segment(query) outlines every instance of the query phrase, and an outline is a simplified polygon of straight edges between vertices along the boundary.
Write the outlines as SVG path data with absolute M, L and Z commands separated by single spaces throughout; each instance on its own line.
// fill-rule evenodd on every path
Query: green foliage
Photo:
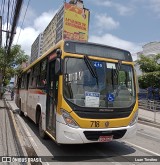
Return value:
M 143 75 L 138 78 L 140 88 L 146 88 L 150 86 L 154 86 L 158 88 L 160 88 L 160 63 L 159 65 L 158 60 L 160 60 L 160 54 L 157 54 L 157 55 L 149 57 L 147 57 L 143 55 L 141 55 L 139 60 L 137 60 L 137 64 L 139 64 L 141 71 L 142 69 Z
M 143 71 L 141 72 L 148 73 L 156 71 L 159 71 L 160 70 L 160 66 L 157 62 L 158 59 L 160 59 L 160 54 L 157 55 L 149 57 L 142 55 L 140 56 L 140 60 L 137 60 L 137 62 L 140 66 L 140 69 Z
M 153 72 L 147 73 L 139 77 L 139 84 L 141 88 L 146 88 L 150 86 L 154 86 L 155 87 L 160 88 L 160 71 L 156 71 L 158 72 Z
M 126 76 L 125 77 L 125 72 L 123 71 L 119 71 L 119 82 L 125 82 Z
M 16 68 L 15 69 L 15 75 L 20 75 L 22 73 L 23 69 L 20 67 Z
M 23 50 L 21 50 L 21 46 L 19 45 L 15 45 L 13 46 L 12 46 L 10 51 L 9 54 L 6 53 L 5 48 L 0 48 L 0 71 L 3 76 L 3 85 L 6 86 L 10 79 L 12 77 L 19 72 L 16 71 L 18 70 L 14 68 L 16 64 L 17 67 L 22 64 L 22 63 L 27 61 L 29 56 L 25 54 Z

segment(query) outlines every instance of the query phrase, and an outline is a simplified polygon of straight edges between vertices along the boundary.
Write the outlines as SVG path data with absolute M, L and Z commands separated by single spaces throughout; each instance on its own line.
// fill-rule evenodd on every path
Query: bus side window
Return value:
M 34 79 L 35 83 L 35 86 L 38 87 L 39 87 L 40 75 L 40 63 L 38 63 L 35 68 L 34 78 L 35 80 Z
M 24 77 L 24 88 L 27 89 L 27 74 L 25 74 Z
M 21 77 L 19 77 L 17 78 L 16 87 L 18 89 L 20 89 L 21 85 Z
M 30 74 L 31 73 L 27 73 L 27 74 L 26 87 L 27 91 L 29 87 Z
M 43 88 L 46 87 L 47 81 L 46 82 L 47 68 L 47 59 L 46 59 L 40 63 L 40 67 L 39 78 L 39 86 Z
M 32 88 L 33 87 L 34 75 L 34 68 L 32 68 L 30 76 L 29 84 L 29 88 Z
M 25 75 L 22 75 L 21 80 L 20 87 L 21 89 L 25 88 Z

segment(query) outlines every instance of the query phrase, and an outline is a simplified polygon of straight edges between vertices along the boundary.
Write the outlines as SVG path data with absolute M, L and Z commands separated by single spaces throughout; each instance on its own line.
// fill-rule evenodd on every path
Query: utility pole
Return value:
M 2 25 L 0 29 L 0 34 L 3 34 L 2 33 L 2 31 L 7 33 L 6 38 L 6 47 L 5 45 L 6 51 L 4 52 L 6 56 L 8 56 L 10 52 L 10 49 L 13 41 L 14 35 L 16 31 L 16 27 L 19 19 L 21 7 L 22 7 L 23 0 L 16 0 L 16 4 L 14 12 L 13 22 L 12 25 L 10 33 L 9 31 L 2 30 Z M 3 85 L 5 74 L 4 76 L 5 72 L 5 66 L 3 66 L 1 67 L 0 65 L 0 99 L 2 99 L 3 87 L 4 89 Z M 2 23 L 2 17 L 0 18 L 1 20 L 1 25 Z M 1 42 L 1 40 L 3 39 L 0 38 L 0 44 Z M 3 35 L 0 35 L 0 37 L 1 37 Z M 1 48 L 1 45 L 0 46 Z
M 13 22 L 11 32 L 9 43 L 7 51 L 7 55 L 10 51 L 10 48 L 12 44 L 14 36 L 15 30 L 16 32 L 16 27 L 19 19 L 20 11 L 22 6 L 23 0 L 17 0 L 17 1 L 14 14 Z

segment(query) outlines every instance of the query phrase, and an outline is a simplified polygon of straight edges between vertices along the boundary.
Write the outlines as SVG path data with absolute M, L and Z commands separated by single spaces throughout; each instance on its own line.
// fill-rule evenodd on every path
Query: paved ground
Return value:
M 18 152 L 17 144 L 16 143 L 14 134 L 12 128 L 12 124 L 10 123 L 9 112 L 10 111 L 5 108 L 4 101 L 2 100 L 0 100 L 0 156 L 7 156 L 11 155 L 18 156 L 19 153 Z M 156 122 L 160 124 L 160 112 L 155 112 L 142 109 L 139 109 L 139 118 L 141 118 L 150 122 Z M 10 96 L 9 93 L 5 95 L 8 104 L 10 108 L 13 112 L 18 110 L 18 108 L 15 103 L 15 102 L 10 100 Z M 41 153 L 44 153 L 44 149 L 43 152 Z M 36 135 L 35 138 L 37 138 Z M 49 145 L 51 145 L 50 143 Z M 49 155 L 48 153 L 47 155 Z M 37 143 L 37 140 L 36 141 Z M 131 141 L 132 143 L 132 140 Z
M 3 100 L 0 100 L 0 156 L 5 156 L 3 157 L 10 156 L 19 156 L 19 151 L 17 145 L 16 138 L 13 130 L 13 126 L 11 122 L 10 121 L 10 117 L 9 113 L 10 113 L 5 107 L 4 109 L 4 104 Z M 16 163 L 11 163 L 14 164 L 18 164 Z
M 154 122 L 160 124 L 160 111 L 155 112 L 147 110 L 141 109 L 139 109 L 139 117 L 146 120 L 151 121 L 154 123 Z
M 86 156 L 88 152 L 91 153 L 101 156 L 105 154 L 109 155 L 109 154 L 113 155 L 119 153 L 118 155 L 122 156 L 123 155 L 135 156 L 139 155 L 143 156 L 154 155 L 156 153 L 160 154 L 159 148 L 154 146 L 156 146 L 159 144 L 159 129 L 151 127 L 152 128 L 141 126 L 138 130 L 136 138 L 131 139 L 126 141 L 118 142 L 112 142 L 104 145 L 98 144 L 89 144 L 85 146 L 86 145 L 73 145 L 68 148 L 67 144 L 66 147 L 61 147 L 57 146 L 54 142 L 49 139 L 48 141 L 45 141 L 39 138 L 39 136 L 37 128 L 28 118 L 21 118 L 17 115 L 22 121 L 21 126 L 23 122 L 25 126 L 28 130 L 30 139 L 33 142 L 35 150 L 38 155 L 45 155 L 43 154 L 54 156 L 52 155 L 75 155 L 75 153 L 84 155 L 82 154 L 84 153 Z M 8 156 L 9 155 L 18 155 L 18 151 L 16 147 L 15 138 L 13 134 L 7 110 L 4 107 L 4 103 L 0 99 L 0 155 Z M 156 119 L 156 122 L 159 122 L 159 113 L 156 113 L 156 118 L 154 113 L 154 112 L 141 109 L 139 109 L 139 117 L 150 120 L 152 123 Z M 15 102 L 10 100 L 10 96 L 8 93 L 6 96 L 11 109 L 14 111 L 18 111 L 18 107 L 15 104 Z M 125 154 L 124 152 L 123 154 L 124 149 L 127 149 Z M 77 147 L 78 151 L 74 149 Z M 149 133 L 147 131 L 150 129 Z M 112 159 L 111 157 L 111 161 L 112 163 Z M 115 164 L 117 163 L 113 163 L 111 164 Z M 118 165 L 122 164 L 118 163 Z M 147 143 L 147 148 L 146 146 Z M 56 164 L 58 163 L 57 161 Z M 156 163 L 151 163 L 154 164 Z M 74 150 L 74 154 L 73 153 Z

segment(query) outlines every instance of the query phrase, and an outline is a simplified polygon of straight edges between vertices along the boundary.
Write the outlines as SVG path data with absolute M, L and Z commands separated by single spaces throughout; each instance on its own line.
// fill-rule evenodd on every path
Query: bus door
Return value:
M 57 91 L 58 89 L 56 87 L 57 81 L 58 79 L 56 75 L 55 74 L 55 60 L 51 62 L 50 62 L 48 67 L 47 84 L 47 93 L 46 110 L 46 125 L 47 131 L 55 137 L 56 127 L 56 111 L 57 95 Z
M 22 104 L 21 107 L 22 105 L 21 109 L 22 108 L 24 113 L 27 113 L 28 111 L 28 93 L 29 79 L 30 73 L 26 73 L 28 74 L 25 74 L 24 80 L 25 84 L 25 86 L 24 84 L 25 90 L 23 91 L 22 100 Z
M 29 90 L 28 92 L 29 87 L 30 73 L 29 71 L 27 74 L 26 87 L 27 92 L 25 93 L 27 94 L 26 99 L 26 109 L 27 115 L 29 115 L 28 112 L 30 108 L 29 108 L 28 104 L 28 100 Z

